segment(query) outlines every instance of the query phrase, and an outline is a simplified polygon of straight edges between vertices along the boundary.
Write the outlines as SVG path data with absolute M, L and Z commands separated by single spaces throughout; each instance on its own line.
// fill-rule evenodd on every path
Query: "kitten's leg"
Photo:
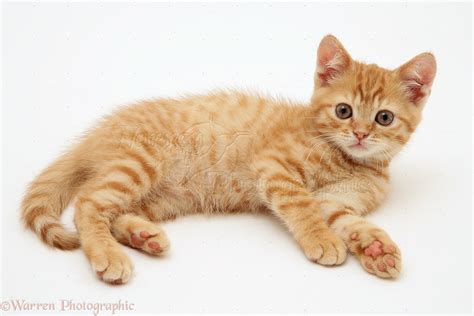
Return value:
M 401 254 L 399 249 L 386 232 L 363 218 L 362 215 L 372 211 L 380 202 L 384 197 L 386 193 L 386 183 L 379 178 L 369 182 L 364 182 L 362 186 L 358 180 L 349 180 L 327 186 L 316 192 L 315 198 L 319 201 L 323 215 L 331 229 L 335 231 L 339 237 L 343 239 L 350 251 L 357 256 L 365 270 L 380 277 L 387 278 L 393 278 L 399 275 L 401 268 Z
M 110 232 L 111 221 L 119 214 L 125 211 L 122 203 L 112 202 L 105 198 L 98 196 L 106 192 L 96 191 L 89 194 L 81 196 L 76 204 L 76 210 L 75 221 L 80 237 L 81 246 L 85 253 L 91 264 L 92 268 L 101 279 L 107 282 L 115 284 L 119 284 L 127 282 L 131 275 L 133 267 L 131 262 L 122 250 L 120 245 Z
M 319 206 L 318 202 L 304 186 L 301 180 L 284 171 L 284 168 L 278 168 L 275 166 L 271 169 L 267 167 L 269 163 L 263 160 L 262 167 L 256 169 L 264 183 L 260 191 L 261 197 L 275 214 L 284 222 L 309 259 L 324 265 L 334 265 L 341 264 L 346 259 L 346 247 L 344 243 L 327 225 L 319 211 Z
M 112 233 L 117 240 L 123 244 L 143 251 L 153 255 L 160 255 L 169 249 L 170 243 L 164 231 L 158 226 L 145 218 L 132 214 L 122 214 L 112 223 Z
M 143 196 L 149 192 L 151 186 L 155 183 L 158 176 L 158 171 L 147 154 L 138 151 L 129 153 L 130 158 L 113 160 L 101 168 L 95 178 L 90 180 L 81 190 L 78 194 L 76 206 L 75 222 L 80 236 L 81 245 L 95 272 L 105 281 L 111 283 L 122 283 L 127 282 L 131 275 L 132 269 L 132 264 L 121 248 L 121 246 L 111 233 L 111 224 L 118 216 L 129 211 L 135 201 L 141 200 Z

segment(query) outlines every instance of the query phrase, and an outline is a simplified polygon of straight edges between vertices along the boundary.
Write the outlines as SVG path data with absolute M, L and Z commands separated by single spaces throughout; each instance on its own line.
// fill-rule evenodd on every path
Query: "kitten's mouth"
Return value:
M 368 148 L 363 144 L 361 143 L 355 143 L 357 144 L 350 145 L 349 148 L 354 149 L 360 150 L 364 150 Z

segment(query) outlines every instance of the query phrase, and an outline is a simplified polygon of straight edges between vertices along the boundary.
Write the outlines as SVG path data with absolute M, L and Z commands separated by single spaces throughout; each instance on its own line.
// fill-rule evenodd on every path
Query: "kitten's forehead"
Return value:
M 375 65 L 368 65 L 357 63 L 352 70 L 348 77 L 349 81 L 350 91 L 354 104 L 362 108 L 371 108 L 380 106 L 380 105 L 384 99 L 393 94 L 393 80 L 392 73 L 388 70 L 382 68 Z

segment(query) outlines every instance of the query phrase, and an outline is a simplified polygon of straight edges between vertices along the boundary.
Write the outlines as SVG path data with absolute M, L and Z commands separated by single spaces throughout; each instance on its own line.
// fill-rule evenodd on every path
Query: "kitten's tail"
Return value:
M 65 229 L 60 220 L 61 213 L 68 205 L 75 194 L 77 189 L 87 177 L 87 172 L 78 166 L 79 162 L 69 153 L 61 157 L 42 172 L 29 186 L 24 196 L 22 203 L 22 218 L 28 228 L 32 230 L 48 245 L 65 250 L 70 250 L 80 247 L 79 237 L 77 233 Z

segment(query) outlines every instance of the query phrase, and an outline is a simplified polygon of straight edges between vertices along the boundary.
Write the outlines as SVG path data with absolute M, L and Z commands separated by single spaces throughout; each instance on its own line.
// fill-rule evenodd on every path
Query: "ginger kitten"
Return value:
M 423 107 L 429 95 L 436 71 L 435 57 L 429 53 L 422 53 L 393 71 L 354 61 L 337 39 L 329 34 L 321 42 L 318 49 L 314 93 L 309 104 L 289 104 L 283 101 L 235 92 L 222 92 L 176 99 L 160 99 L 145 101 L 125 107 L 106 117 L 84 136 L 82 140 L 42 172 L 29 186 L 22 204 L 23 221 L 48 245 L 67 250 L 82 247 L 93 269 L 102 280 L 116 284 L 127 282 L 132 275 L 132 264 L 123 251 L 121 244 L 155 255 L 162 255 L 171 245 L 163 229 L 154 223 L 180 215 L 196 213 L 260 211 L 272 213 L 284 222 L 309 259 L 323 265 L 338 265 L 344 262 L 347 249 L 357 257 L 365 270 L 382 278 L 395 278 L 401 270 L 401 252 L 385 231 L 362 218 L 376 208 L 386 196 L 389 179 L 389 163 L 408 140 L 420 121 Z M 73 199 L 75 204 L 75 223 L 78 233 L 65 230 L 60 221 L 61 212 Z

